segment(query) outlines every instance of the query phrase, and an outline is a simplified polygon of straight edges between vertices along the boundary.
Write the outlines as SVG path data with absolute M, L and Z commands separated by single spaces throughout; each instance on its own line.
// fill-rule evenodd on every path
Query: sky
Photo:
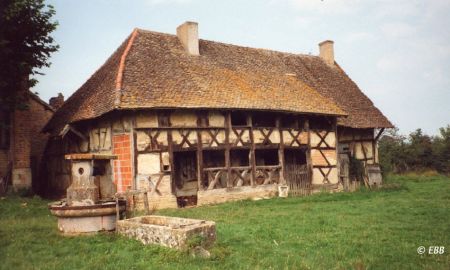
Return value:
M 188 20 L 199 22 L 199 38 L 240 45 L 286 52 L 318 55 L 318 43 L 329 38 L 335 42 L 335 57 L 337 62 L 384 114 L 405 134 L 419 128 L 431 135 L 438 134 L 438 128 L 450 124 L 450 25 L 450 0 L 444 0 L 241 0 L 132 0 L 47 0 L 56 10 L 55 19 L 60 23 L 53 35 L 61 49 L 51 57 L 52 67 L 42 70 L 46 75 L 37 77 L 39 84 L 33 88 L 45 102 L 60 91 L 67 98 L 81 86 L 106 60 L 136 27 L 155 31 L 175 34 L 177 26 Z

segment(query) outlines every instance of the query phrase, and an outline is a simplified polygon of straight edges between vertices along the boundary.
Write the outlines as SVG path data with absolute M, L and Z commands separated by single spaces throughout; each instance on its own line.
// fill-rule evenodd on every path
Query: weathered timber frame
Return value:
M 357 146 L 360 146 L 364 158 L 359 158 L 357 159 L 366 163 L 370 160 L 373 164 L 377 164 L 376 155 L 376 147 L 378 140 L 384 131 L 384 127 L 380 129 L 376 135 L 374 129 L 362 129 L 346 128 L 342 128 L 342 131 L 338 135 L 338 142 L 342 144 L 349 144 L 353 154 L 355 156 Z M 371 143 L 371 150 L 372 154 L 370 157 L 368 154 L 368 150 L 365 146 L 364 143 Z M 346 137 L 350 137 L 351 138 L 343 139 Z
M 327 129 L 322 128 L 318 129 L 313 129 L 309 128 L 309 121 L 308 123 L 309 133 L 309 137 L 316 136 L 320 139 L 316 146 L 311 146 L 311 141 L 309 141 L 309 151 L 314 150 L 318 151 L 323 159 L 326 163 L 325 165 L 321 165 L 312 163 L 312 170 L 316 169 L 320 173 L 323 178 L 321 186 L 327 187 L 331 186 L 334 187 L 338 184 L 332 185 L 329 178 L 331 173 L 333 169 L 338 169 L 338 164 L 332 164 L 325 154 L 324 152 L 329 150 L 334 151 L 336 156 L 337 156 L 337 149 L 338 143 L 336 138 L 334 146 L 330 144 L 326 141 L 328 136 L 336 136 L 337 128 L 337 123 L 336 119 L 327 119 L 329 124 L 331 128 Z M 333 131 L 334 135 L 330 135 Z M 337 162 L 337 157 L 335 161 Z
M 217 126 L 205 126 L 201 121 L 197 121 L 197 125 L 189 127 L 166 126 L 162 127 L 134 128 L 134 132 L 145 132 L 150 138 L 150 145 L 144 149 L 139 149 L 135 146 L 136 160 L 138 154 L 149 153 L 160 153 L 167 152 L 169 157 L 172 194 L 176 193 L 175 181 L 174 152 L 185 151 L 195 151 L 197 160 L 197 184 L 198 190 L 209 190 L 217 188 L 230 188 L 248 185 L 254 187 L 260 184 L 286 184 L 285 171 L 284 149 L 304 149 L 307 157 L 307 164 L 310 178 L 312 174 L 311 152 L 309 122 L 307 117 L 297 116 L 293 127 L 281 127 L 282 116 L 276 115 L 275 127 L 254 127 L 251 112 L 246 112 L 246 126 L 233 126 L 231 122 L 231 111 L 223 112 L 225 118 L 223 127 Z M 204 165 L 203 152 L 209 150 L 223 150 L 225 157 L 225 166 L 208 168 Z M 277 150 L 278 165 L 257 165 L 255 152 L 259 149 L 272 149 Z M 249 151 L 249 164 L 245 166 L 231 166 L 230 153 L 233 149 L 244 149 Z M 222 187 L 219 180 L 226 175 L 226 185 Z M 257 174 L 264 177 L 264 181 L 256 181 Z M 163 168 L 162 157 L 160 167 Z M 136 134 L 133 140 L 136 141 Z M 255 140 L 258 135 L 258 141 Z M 178 139 L 174 138 L 175 134 Z

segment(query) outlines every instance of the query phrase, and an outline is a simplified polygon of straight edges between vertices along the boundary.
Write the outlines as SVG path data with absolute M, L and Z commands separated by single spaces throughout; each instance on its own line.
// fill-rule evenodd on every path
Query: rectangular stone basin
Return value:
M 192 245 L 207 248 L 214 244 L 216 237 L 215 222 L 210 221 L 173 217 L 149 215 L 151 216 L 143 216 L 117 221 L 116 228 L 117 233 L 140 241 L 144 244 L 155 244 L 177 249 L 183 249 L 193 247 Z

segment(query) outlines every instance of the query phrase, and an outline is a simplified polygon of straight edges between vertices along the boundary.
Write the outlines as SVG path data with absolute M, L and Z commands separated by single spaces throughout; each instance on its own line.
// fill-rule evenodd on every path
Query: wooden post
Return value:
M 171 130 L 167 130 L 168 146 L 169 153 L 169 157 L 170 169 L 171 169 L 170 173 L 171 179 L 170 178 L 171 184 L 171 190 L 173 195 L 176 195 L 175 182 L 175 175 L 174 156 L 173 145 L 172 132 Z
M 199 129 L 197 129 L 197 173 L 198 186 L 198 190 L 203 190 L 202 178 L 203 174 L 203 158 L 202 145 L 202 141 L 201 130 Z
M 146 212 L 146 214 L 150 214 L 150 210 L 149 206 L 148 195 L 147 191 L 144 191 L 143 193 L 144 199 L 143 197 L 144 201 L 144 205 Z
M 375 137 L 372 143 L 373 143 L 373 164 L 376 164 L 377 162 L 377 157 L 376 153 L 377 143 L 379 139 L 383 132 L 384 132 L 385 128 L 381 128 L 377 135 Z M 374 131 L 375 133 L 375 130 Z
M 284 148 L 283 133 L 281 129 L 281 125 L 280 116 L 277 116 L 276 121 L 276 128 L 278 128 L 280 139 L 279 150 L 278 148 L 279 162 L 281 167 L 280 170 L 280 175 L 279 184 L 286 184 L 285 173 L 285 165 Z
M 340 157 L 338 152 L 339 150 L 338 128 L 337 127 L 337 118 L 334 118 L 333 125 L 334 132 L 335 136 L 335 148 L 336 166 L 336 171 L 338 179 L 338 184 L 340 180 Z
M 225 121 L 225 166 L 227 170 L 227 187 L 229 188 L 233 187 L 233 185 L 231 175 L 231 171 L 230 152 L 230 141 L 231 123 L 231 113 L 227 111 Z
M 313 171 L 313 167 L 311 155 L 311 134 L 309 124 L 309 120 L 307 117 L 305 120 L 304 127 L 304 131 L 307 132 L 308 137 L 307 142 L 308 143 L 307 148 L 306 154 L 308 171 L 309 177 L 309 182 L 312 183 Z
M 116 222 L 120 220 L 120 210 L 119 201 L 118 194 L 115 195 L 116 211 Z
M 250 158 L 251 174 L 251 186 L 254 187 L 256 182 L 256 167 L 255 148 L 255 144 L 254 139 L 252 119 L 251 115 L 247 115 L 247 125 L 250 126 L 249 132 L 251 143 L 250 155 L 249 160 Z

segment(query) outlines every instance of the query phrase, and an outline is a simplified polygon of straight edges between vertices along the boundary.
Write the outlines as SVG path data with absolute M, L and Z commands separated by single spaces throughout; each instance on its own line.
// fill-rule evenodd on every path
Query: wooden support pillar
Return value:
M 201 130 L 199 129 L 196 130 L 197 134 L 197 174 L 198 186 L 198 190 L 203 190 L 203 165 L 203 160 L 202 143 L 202 139 Z
M 227 187 L 229 188 L 233 187 L 232 178 L 231 168 L 230 153 L 230 142 L 231 122 L 231 113 L 227 111 L 225 121 L 225 166 L 227 170 Z
M 385 128 L 381 128 L 377 135 L 376 136 L 374 140 L 377 141 L 378 141 L 378 140 L 382 134 L 384 132 Z
M 167 135 L 168 143 L 169 157 L 170 169 L 171 169 L 170 173 L 171 179 L 170 178 L 171 184 L 171 190 L 173 195 L 176 195 L 175 182 L 175 174 L 174 157 L 173 144 L 172 131 L 170 130 L 169 129 Z
M 281 122 L 280 117 L 279 115 L 276 119 L 276 126 L 278 130 L 280 138 L 280 142 L 278 151 L 279 161 L 280 167 L 281 165 L 280 171 L 280 175 L 279 184 L 286 184 L 285 173 L 285 163 L 284 148 L 283 133 L 281 129 Z
M 376 164 L 378 160 L 376 153 L 377 143 L 379 139 L 383 132 L 384 132 L 385 128 L 381 128 L 377 135 L 375 137 L 372 143 L 373 149 L 373 163 Z
M 333 123 L 333 128 L 335 136 L 335 149 L 336 167 L 338 180 L 338 184 L 340 180 L 340 164 L 339 147 L 338 131 L 337 122 L 337 117 L 335 117 Z
M 309 119 L 307 117 L 305 120 L 303 130 L 304 128 L 304 132 L 307 132 L 307 148 L 306 155 L 307 163 L 309 178 L 309 183 L 312 183 L 313 171 L 313 167 L 311 155 L 311 135 L 309 123 Z
M 250 158 L 251 174 L 251 186 L 254 187 L 256 183 L 256 163 L 255 150 L 255 146 L 253 130 L 252 118 L 250 114 L 248 115 L 247 116 L 247 125 L 250 126 L 249 132 L 251 143 L 250 155 L 249 160 Z

